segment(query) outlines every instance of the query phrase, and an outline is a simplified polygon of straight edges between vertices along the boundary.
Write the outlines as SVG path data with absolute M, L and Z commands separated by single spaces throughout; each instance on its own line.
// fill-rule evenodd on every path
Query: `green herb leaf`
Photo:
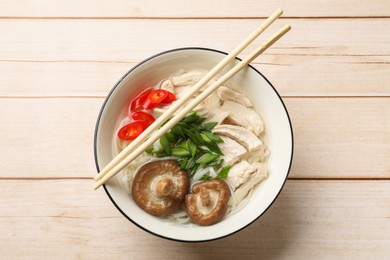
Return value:
M 196 144 L 190 139 L 188 141 L 188 147 L 192 157 L 195 157 L 196 154 L 198 149 L 197 148 Z
M 190 175 L 191 177 L 200 169 L 202 169 L 206 166 L 203 164 L 197 164 L 197 162 L 191 170 L 190 168 Z
M 196 159 L 193 157 L 191 158 L 187 161 L 187 163 L 185 167 L 186 169 L 190 169 L 194 167 L 196 163 Z
M 224 159 L 221 157 L 219 157 L 219 158 L 208 164 L 208 166 L 219 166 L 223 163 Z
M 168 139 L 168 141 L 172 143 L 176 143 L 178 139 L 176 135 L 171 132 L 168 132 L 163 135 Z
M 220 155 L 224 155 L 223 154 L 218 146 L 215 142 L 208 142 L 210 143 L 206 143 L 206 146 L 213 152 Z
M 155 155 L 158 157 L 166 157 L 169 155 L 164 151 L 157 151 L 159 152 L 154 152 L 154 156 Z
M 205 135 L 211 140 L 217 143 L 219 143 L 223 142 L 223 141 L 220 136 L 211 132 L 207 131 L 203 131 L 202 134 Z
M 191 153 L 187 150 L 181 147 L 174 147 L 173 149 L 172 147 L 171 154 L 174 156 L 183 157 L 187 157 L 191 155 Z
M 186 169 L 187 161 L 188 163 L 188 158 L 186 157 L 184 158 L 180 158 L 178 159 L 178 163 L 181 169 Z
M 222 168 L 219 172 L 216 177 L 216 179 L 226 179 L 228 175 L 229 171 L 231 167 L 232 166 L 226 166 Z
M 212 179 L 212 178 L 209 174 L 205 174 L 199 179 L 205 181 Z
M 204 153 L 211 153 L 211 151 L 207 146 L 203 145 L 199 146 L 198 147 L 199 151 L 200 150 Z
M 165 152 L 169 155 L 171 154 L 171 148 L 169 144 L 168 138 L 164 135 L 160 137 L 160 143 L 162 146 Z
M 206 144 L 206 143 L 203 139 L 203 138 L 199 132 L 196 132 L 195 135 L 195 137 L 198 143 L 202 145 Z
M 196 111 L 193 111 L 190 113 L 185 117 L 181 120 L 182 122 L 189 123 L 193 123 L 198 121 L 200 117 L 199 116 Z
M 183 128 L 180 126 L 176 124 L 176 125 L 171 128 L 171 132 L 176 135 L 184 137 L 185 136 L 183 132 Z
M 195 123 L 198 125 L 201 125 L 206 119 L 206 117 L 202 117 L 200 116 L 196 121 Z
M 198 138 L 196 132 L 194 134 L 191 130 L 187 129 L 183 129 L 184 134 L 193 141 L 196 145 L 200 145 L 203 144 L 203 140 Z
M 217 154 L 205 154 L 201 156 L 196 162 L 202 164 L 207 164 L 213 161 L 219 157 L 219 155 Z
M 145 152 L 149 154 L 153 154 L 154 150 L 153 146 L 151 146 L 152 147 L 148 147 L 146 150 L 145 148 Z
M 180 147 L 186 150 L 189 150 L 188 143 L 188 138 L 187 140 L 183 140 L 179 143 L 179 147 Z
M 200 135 L 204 141 L 208 143 L 212 142 L 212 141 L 208 136 L 203 133 L 200 133 Z
M 218 123 L 219 122 L 209 122 L 205 123 L 202 127 L 203 130 L 207 131 L 211 131 Z

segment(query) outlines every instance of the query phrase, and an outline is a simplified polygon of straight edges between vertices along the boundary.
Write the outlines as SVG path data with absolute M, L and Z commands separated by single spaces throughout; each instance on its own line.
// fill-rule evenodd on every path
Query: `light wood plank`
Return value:
M 294 98 L 285 100 L 291 116 L 295 136 L 295 155 L 292 170 L 293 176 L 301 177 L 308 176 L 325 178 L 340 177 L 383 177 L 390 178 L 390 122 L 390 98 L 383 98 L 346 98 L 325 99 L 319 98 Z
M 96 1 L 88 0 L 82 1 L 70 0 L 58 2 L 47 0 L 32 1 L 32 0 L 25 1 L 1 0 L 0 17 L 140 17 L 138 18 L 147 17 L 252 17 L 267 16 L 274 10 L 280 7 L 285 10 L 285 15 L 291 17 L 316 17 L 320 16 L 324 17 L 335 16 L 390 16 L 388 1 L 382 0 L 371 1 L 365 0 L 361 0 L 358 5 L 355 1 L 347 0 L 314 1 L 308 0 L 300 1 L 296 0 L 288 1 L 290 0 L 274 1 L 268 0 L 258 1 L 254 0 L 238 1 L 231 0 L 219 1 L 207 1 L 207 8 L 201 2 L 195 2 L 188 0 L 171 0 L 162 2 L 150 0 L 136 0 L 130 1 L 120 0 L 114 1 L 100 0 Z
M 209 20 L 146 20 L 81 20 L 77 19 L 67 20 L 59 20 L 41 19 L 36 20 L 12 19 L 0 22 L 0 34 L 3 38 L 0 42 L 0 49 L 5 51 L 1 52 L 0 61 L 82 61 L 137 62 L 159 52 L 179 47 L 194 46 L 200 46 L 213 48 L 229 52 L 248 34 L 260 24 L 259 20 L 238 19 L 230 20 L 213 19 Z M 289 55 L 300 61 L 301 57 L 313 56 L 321 65 L 321 57 L 341 56 L 347 58 L 351 56 L 375 56 L 366 61 L 389 62 L 390 40 L 387 36 L 390 19 L 300 19 L 296 20 L 286 19 L 277 21 L 269 31 L 265 32 L 261 39 L 264 39 L 285 23 L 290 23 L 293 29 L 274 46 L 263 55 L 272 55 L 270 62 L 277 63 L 280 56 Z M 262 61 L 263 54 L 257 60 Z M 251 47 L 244 54 L 250 53 Z
M 331 57 L 321 56 L 265 55 L 256 63 L 252 64 L 268 78 L 282 96 L 371 96 L 390 96 L 390 86 L 385 82 L 390 82 L 390 67 L 388 61 L 390 57 L 378 56 L 337 56 Z M 137 63 L 130 62 L 6 62 L 0 62 L 0 69 L 3 73 L 0 77 L 0 96 L 105 96 L 120 77 Z
M 179 21 L 170 19 L 163 23 L 153 20 L 140 21 L 106 20 L 101 21 L 89 20 L 9 20 L 0 23 L 0 35 L 4 36 L 0 44 L 0 48 L 8 51 L 0 53 L 0 69 L 4 72 L 0 76 L 0 95 L 5 96 L 41 95 L 94 96 L 103 96 L 126 71 L 137 62 L 163 50 L 192 45 L 206 46 L 228 51 L 256 25 L 258 21 L 244 20 L 210 20 L 206 21 L 192 20 Z M 255 61 L 255 66 L 265 74 L 275 85 L 282 95 L 292 96 L 297 95 L 324 95 L 328 96 L 339 95 L 390 95 L 388 83 L 390 75 L 390 38 L 386 36 L 390 19 L 381 19 L 347 20 L 287 20 L 293 24 L 293 30 L 274 47 Z M 25 37 L 28 31 L 35 31 L 26 42 Z
M 0 129 L 0 177 L 38 177 L 42 178 L 53 177 L 91 177 L 96 173 L 93 154 L 93 145 L 94 127 L 103 99 L 27 99 L 1 99 L 0 104 L 0 115 L 2 127 Z
M 104 97 L 121 77 L 132 67 L 137 63 L 85 62 L 5 62 L 0 62 L 0 70 L 4 73 L 0 77 L 0 96 L 17 96 L 21 97 L 26 96 L 98 96 Z
M 390 98 L 285 98 L 286 105 L 289 110 L 293 125 L 295 137 L 295 150 L 293 166 L 290 177 L 303 178 L 390 178 L 390 119 L 388 115 L 390 111 Z M 95 175 L 95 168 L 93 160 L 93 137 L 94 127 L 103 99 L 99 98 L 16 98 L 2 98 L 0 104 L 0 116 L 2 124 L 0 131 L 0 177 L 91 177 Z
M 265 257 L 275 259 L 307 258 L 326 259 L 337 257 L 339 259 L 359 259 L 366 258 L 385 259 L 390 253 L 390 181 L 288 181 L 280 196 L 271 208 L 256 222 L 242 231 L 227 238 L 207 243 L 193 244 L 178 243 L 157 238 L 143 231 L 125 219 L 115 208 L 102 190 L 94 191 L 90 188 L 91 180 L 0 180 L 0 187 L 4 195 L 0 200 L 0 224 L 2 231 L 0 242 L 3 258 L 34 258 L 129 259 L 205 259 L 209 258 L 226 259 L 257 259 Z

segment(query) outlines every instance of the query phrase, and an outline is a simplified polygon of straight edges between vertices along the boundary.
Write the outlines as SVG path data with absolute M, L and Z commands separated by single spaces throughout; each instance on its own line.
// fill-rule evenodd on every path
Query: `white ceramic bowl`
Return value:
M 280 192 L 287 178 L 292 161 L 293 147 L 293 137 L 291 125 L 287 111 L 278 93 L 267 79 L 253 67 L 250 66 L 232 78 L 229 82 L 243 87 L 242 91 L 246 93 L 251 99 L 254 104 L 254 108 L 264 116 L 269 137 L 269 146 L 271 153 L 268 164 L 269 176 L 254 192 L 250 201 L 243 209 L 220 222 L 211 226 L 181 225 L 171 223 L 150 215 L 139 208 L 128 194 L 121 187 L 119 178 L 114 177 L 104 185 L 105 191 L 114 204 L 122 214 L 137 226 L 157 236 L 174 240 L 192 242 L 213 240 L 227 236 L 244 228 L 260 217 L 272 204 Z M 227 54 L 219 51 L 202 48 L 183 48 L 168 51 L 158 54 L 138 64 L 121 78 L 108 95 L 101 109 L 96 126 L 94 144 L 95 159 L 98 172 L 113 159 L 114 155 L 112 141 L 119 119 L 124 117 L 131 97 L 140 92 L 140 88 L 144 88 L 155 85 L 161 80 L 180 70 L 209 70 L 219 62 Z

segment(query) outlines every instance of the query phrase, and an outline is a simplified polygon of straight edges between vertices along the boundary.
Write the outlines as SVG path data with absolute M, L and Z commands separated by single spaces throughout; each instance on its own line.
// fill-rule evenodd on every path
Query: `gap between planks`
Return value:
M 80 95 L 45 95 L 27 96 L 29 95 L 23 96 L 12 95 L 2 96 L 0 94 L 0 99 L 85 99 L 83 98 L 90 99 L 97 99 L 106 98 L 106 96 L 104 95 L 84 95 L 86 96 Z M 290 95 L 281 95 L 282 98 L 291 99 L 307 98 L 320 99 L 340 99 L 349 98 L 347 99 L 356 98 L 362 99 L 377 98 L 390 98 L 390 96 L 388 95 L 337 95 L 331 96 L 333 95 L 309 95 L 305 96 L 299 95 L 294 96 Z
M 317 177 L 319 178 L 313 177 L 288 177 L 288 181 L 390 181 L 390 177 L 344 177 L 340 178 L 334 177 Z M 9 181 L 20 180 L 36 181 L 47 180 L 93 180 L 93 177 L 0 177 L 0 181 L 4 181 L 11 180 Z
M 244 20 L 266 19 L 266 16 L 252 16 L 248 17 L 244 16 L 232 16 L 210 17 L 207 16 L 203 17 L 192 17 L 194 16 L 176 17 L 171 16 L 163 17 L 153 17 L 149 16 L 139 17 L 126 16 L 112 17 L 105 17 L 93 16 L 89 17 L 56 16 L 38 16 L 34 17 L 20 16 L 0 16 L 0 20 L 4 19 L 5 20 L 17 19 L 24 20 L 241 20 L 246 19 Z M 390 16 L 295 16 L 285 16 L 278 18 L 282 20 L 285 19 L 390 19 Z

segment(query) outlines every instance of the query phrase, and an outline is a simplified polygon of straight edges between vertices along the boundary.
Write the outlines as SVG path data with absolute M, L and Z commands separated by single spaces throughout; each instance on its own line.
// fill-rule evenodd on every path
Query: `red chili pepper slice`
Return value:
M 135 121 L 131 123 L 122 127 L 118 132 L 118 137 L 123 140 L 133 140 L 139 136 L 148 126 L 148 124 L 144 121 Z
M 169 104 L 178 99 L 176 97 L 172 92 L 168 91 L 167 90 L 168 94 L 167 96 L 161 103 L 165 104 Z
M 156 107 L 167 97 L 169 92 L 165 90 L 157 89 L 158 90 L 153 90 L 148 96 L 145 101 L 144 100 L 143 107 L 146 109 L 151 109 Z
M 147 89 L 141 93 L 135 98 L 132 101 L 130 105 L 130 110 L 129 112 L 135 111 L 139 110 L 143 108 L 143 104 L 149 95 L 152 91 L 151 89 Z
M 148 126 L 152 124 L 155 120 L 155 118 L 150 114 L 142 111 L 132 112 L 131 116 L 134 120 L 138 120 L 146 122 L 148 125 Z

